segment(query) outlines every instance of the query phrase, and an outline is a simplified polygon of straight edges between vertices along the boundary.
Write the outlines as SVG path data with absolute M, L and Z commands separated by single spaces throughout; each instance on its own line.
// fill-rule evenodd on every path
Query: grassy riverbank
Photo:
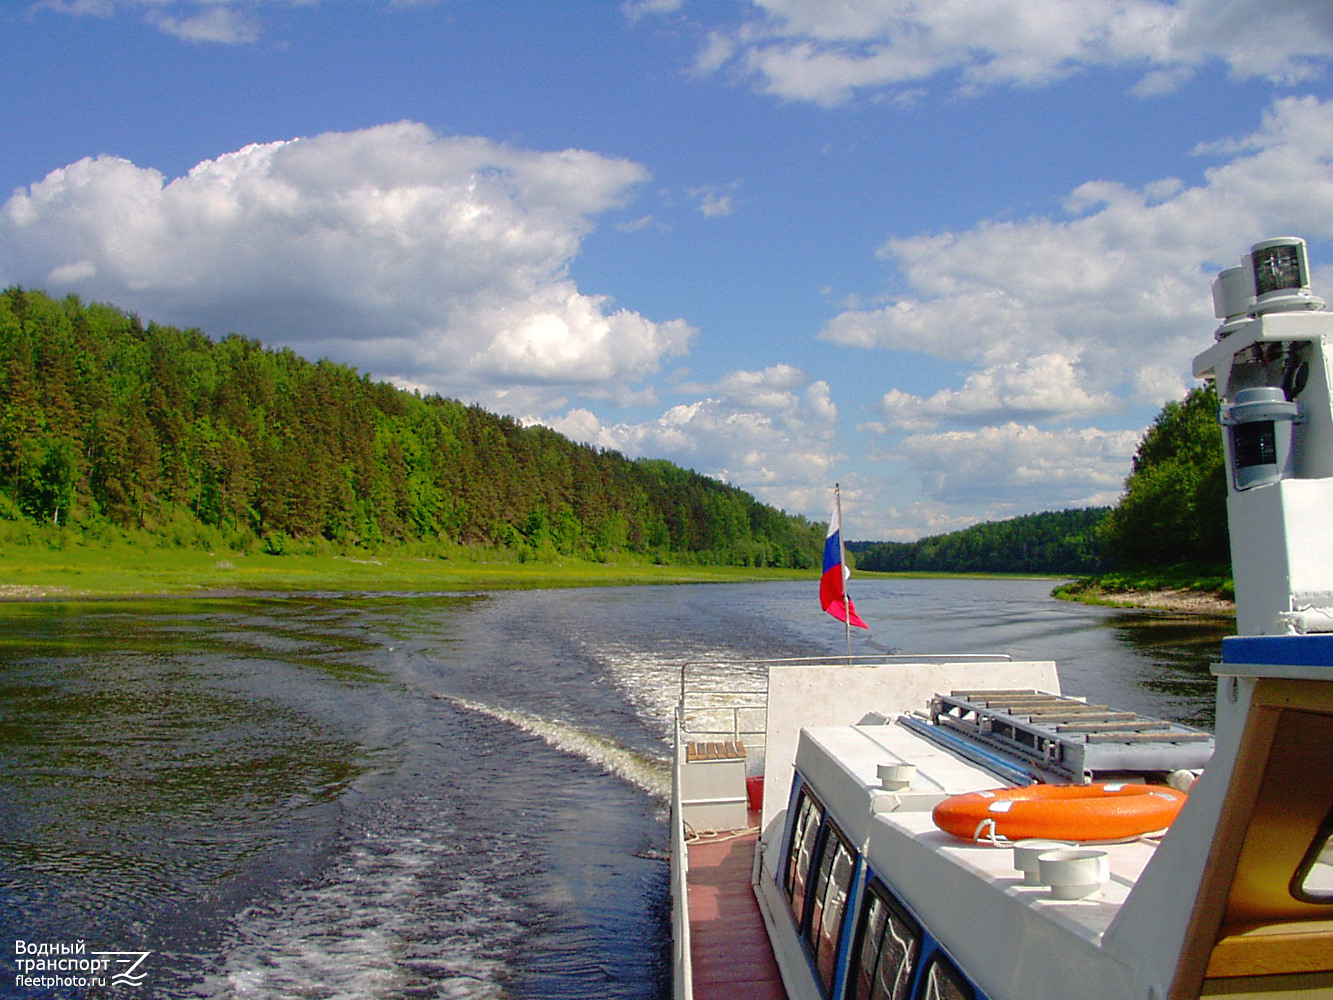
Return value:
M 352 553 L 306 551 L 278 555 L 256 551 L 244 553 L 158 546 L 123 539 L 106 545 L 72 538 L 22 544 L 0 541 L 0 599 L 75 599 L 148 595 L 203 595 L 212 593 L 321 591 L 350 592 L 401 591 L 461 591 L 633 584 L 808 579 L 815 571 L 775 570 L 740 567 L 655 565 L 648 559 L 594 562 L 571 559 L 551 562 L 521 561 L 514 553 L 458 548 L 447 552 L 427 554 L 404 547 Z
M 462 592 L 503 589 L 655 584 L 813 580 L 819 569 L 787 570 L 733 566 L 660 565 L 645 557 L 624 556 L 601 563 L 570 558 L 552 561 L 527 560 L 512 550 L 457 546 L 429 548 L 420 545 L 388 546 L 375 550 L 336 551 L 324 543 L 309 543 L 281 555 L 256 549 L 240 552 L 163 544 L 153 536 L 122 533 L 101 540 L 47 526 L 7 535 L 0 521 L 0 600 L 69 600 L 145 596 L 196 596 L 262 592 Z M 1182 571 L 1154 576 L 1104 575 L 1056 585 L 1054 597 L 1090 603 L 1211 614 L 1235 613 L 1230 578 Z M 863 573 L 862 577 L 901 576 L 929 577 L 986 576 L 990 574 L 907 573 Z
M 1235 612 L 1233 580 L 1228 575 L 1182 567 L 1153 574 L 1109 574 L 1079 579 L 1055 588 L 1052 595 L 1062 599 L 1120 607 L 1134 607 L 1194 613 L 1227 615 Z

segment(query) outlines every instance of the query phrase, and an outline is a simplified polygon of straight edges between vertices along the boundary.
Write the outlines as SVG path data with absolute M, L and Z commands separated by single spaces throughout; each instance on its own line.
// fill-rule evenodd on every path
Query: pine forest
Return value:
M 281 551 L 302 540 L 347 547 L 399 544 L 493 546 L 541 560 L 569 556 L 598 560 L 626 552 L 663 562 L 804 568 L 819 564 L 824 527 L 761 503 L 738 489 L 663 461 L 635 460 L 441 396 L 410 393 L 328 361 L 313 362 L 235 334 L 214 341 L 200 331 L 146 323 L 118 308 L 11 287 L 0 294 L 0 520 L 53 522 L 90 535 L 117 529 L 146 531 L 171 544 Z

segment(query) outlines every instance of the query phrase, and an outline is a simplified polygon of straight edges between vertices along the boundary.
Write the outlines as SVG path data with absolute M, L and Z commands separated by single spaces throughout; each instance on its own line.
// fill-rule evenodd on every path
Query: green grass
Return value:
M 1097 576 L 1087 577 L 1056 587 L 1052 594 L 1058 598 L 1081 601 L 1085 603 L 1122 604 L 1117 595 L 1157 591 L 1185 591 L 1217 597 L 1224 600 L 1234 601 L 1234 582 L 1229 572 L 1223 569 L 1185 565 L 1178 565 L 1150 571 L 1108 573 Z
M 512 553 L 458 548 L 442 554 L 422 554 L 407 548 L 350 553 L 308 551 L 275 555 L 259 551 L 244 553 L 171 547 L 124 539 L 103 543 L 71 536 L 31 541 L 0 540 L 0 598 L 60 599 L 268 591 L 283 592 L 310 591 L 365 592 L 379 591 L 448 592 L 501 589 L 702 582 L 729 582 L 811 578 L 814 570 L 794 571 L 717 566 L 656 565 L 646 558 L 627 557 L 619 561 L 593 562 L 570 559 L 552 562 L 522 561 Z

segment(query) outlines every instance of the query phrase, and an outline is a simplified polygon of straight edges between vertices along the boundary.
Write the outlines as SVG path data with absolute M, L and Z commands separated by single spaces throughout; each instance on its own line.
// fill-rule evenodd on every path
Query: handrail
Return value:
M 746 742 L 761 754 L 765 746 L 769 670 L 776 666 L 873 666 L 896 662 L 903 663 L 974 661 L 1010 662 L 1010 655 L 965 653 L 923 654 L 886 653 L 854 656 L 815 656 L 757 659 L 723 658 L 687 661 L 681 667 L 676 718 L 677 730 L 700 736 L 711 736 Z M 740 679 L 748 680 L 749 684 L 737 684 Z
M 680 751 L 678 746 L 672 776 L 672 842 L 670 872 L 670 896 L 672 904 L 673 939 L 673 1000 L 693 1000 L 692 951 L 688 889 L 688 857 L 682 813 L 680 778 Z
M 924 654 L 884 653 L 847 656 L 832 655 L 753 659 L 724 657 L 712 659 L 687 661 L 681 665 L 680 689 L 682 702 L 686 696 L 688 674 L 693 669 L 709 668 L 714 671 L 718 668 L 730 666 L 752 668 L 761 666 L 765 668 L 765 694 L 767 689 L 767 668 L 774 666 L 822 666 L 875 665 L 887 662 L 921 663 L 927 662 L 979 661 L 1012 662 L 1010 654 L 980 653 L 938 653 Z
M 678 730 L 696 737 L 712 737 L 746 742 L 753 749 L 763 748 L 766 730 L 768 674 L 766 668 L 760 676 L 743 678 L 750 683 L 738 684 L 735 677 L 719 682 L 718 670 L 733 666 L 743 666 L 753 669 L 758 661 L 710 661 L 685 664 L 682 668 L 676 719 Z M 712 668 L 708 677 L 697 677 L 697 684 L 690 683 L 691 666 Z

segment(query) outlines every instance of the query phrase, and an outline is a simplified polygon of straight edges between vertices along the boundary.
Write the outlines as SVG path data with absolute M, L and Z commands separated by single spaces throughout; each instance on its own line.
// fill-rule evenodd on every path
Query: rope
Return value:
M 741 838 L 758 833 L 760 828 L 757 826 L 734 830 L 720 831 L 709 829 L 697 831 L 688 824 L 684 824 L 685 838 L 686 843 L 720 843 Z
M 1011 846 L 1014 842 L 999 833 L 994 818 L 988 817 L 980 822 L 974 832 L 972 838 L 974 842 L 990 844 L 999 847 Z M 989 826 L 989 831 L 983 838 L 983 831 L 985 831 Z

